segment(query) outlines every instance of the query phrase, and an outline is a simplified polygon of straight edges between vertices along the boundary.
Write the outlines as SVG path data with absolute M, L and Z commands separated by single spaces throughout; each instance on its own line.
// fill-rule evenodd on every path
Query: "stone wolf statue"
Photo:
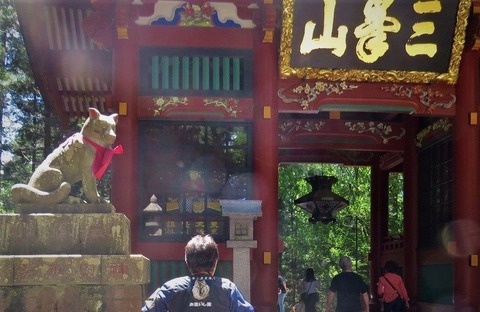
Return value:
M 11 190 L 12 199 L 16 203 L 45 204 L 74 203 L 82 202 L 81 200 L 70 195 L 71 185 L 81 181 L 84 193 L 88 203 L 107 203 L 105 199 L 100 197 L 97 190 L 96 179 L 100 179 L 110 163 L 113 154 L 119 154 L 123 152 L 122 147 L 110 148 L 116 138 L 116 125 L 118 121 L 118 114 L 113 114 L 109 116 L 103 115 L 95 108 L 89 108 L 89 116 L 79 133 L 74 134 L 52 152 L 40 165 L 35 171 L 27 184 L 14 184 Z

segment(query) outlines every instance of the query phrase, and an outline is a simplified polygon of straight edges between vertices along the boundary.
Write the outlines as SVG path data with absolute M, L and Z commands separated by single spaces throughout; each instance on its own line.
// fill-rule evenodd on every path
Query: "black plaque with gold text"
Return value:
M 331 79 L 374 80 L 405 80 L 419 83 L 424 78 L 429 80 L 442 79 L 448 82 L 455 82 L 465 33 L 466 19 L 468 15 L 469 1 L 461 0 L 436 0 L 420 1 L 386 0 L 285 0 L 281 52 L 281 59 L 282 76 L 296 75 L 305 78 L 320 78 L 324 76 Z

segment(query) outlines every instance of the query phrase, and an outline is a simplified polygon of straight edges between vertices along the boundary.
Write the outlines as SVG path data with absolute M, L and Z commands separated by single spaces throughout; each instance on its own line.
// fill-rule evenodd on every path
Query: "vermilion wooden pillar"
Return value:
M 252 302 L 257 312 L 272 312 L 277 311 L 277 278 L 279 261 L 278 260 L 278 141 L 277 135 L 278 129 L 278 123 L 276 99 L 277 61 L 275 43 L 263 43 L 260 31 L 255 39 L 254 72 L 254 131 L 253 135 L 254 141 L 254 199 L 262 199 L 262 217 L 255 222 L 255 238 L 258 242 L 258 248 L 253 250 Z M 271 256 L 271 263 L 265 263 L 269 256 Z
M 137 169 L 138 137 L 136 107 L 136 103 L 138 84 L 138 54 L 135 40 L 136 36 L 132 33 L 132 29 L 127 28 L 127 32 L 128 38 L 116 40 L 114 48 L 114 60 L 113 91 L 114 97 L 113 101 L 117 106 L 121 101 L 127 104 L 127 114 L 119 117 L 119 121 L 117 125 L 117 143 L 122 144 L 124 151 L 124 155 L 114 155 L 112 173 L 112 202 L 116 208 L 117 212 L 125 214 L 131 223 L 131 237 L 132 251 L 135 252 L 136 248 L 138 228 L 137 199 Z
M 478 112 L 479 90 L 479 67 L 478 56 L 475 51 L 467 51 L 462 55 L 462 59 L 456 93 L 457 94 L 456 113 L 453 125 L 453 164 L 454 218 L 456 226 L 454 226 L 454 240 L 455 244 L 454 257 L 454 298 L 456 311 L 480 311 L 480 298 L 479 293 L 480 281 L 479 277 L 480 267 L 469 265 L 469 256 L 480 254 L 480 231 L 479 227 L 480 215 L 479 177 L 480 173 L 479 125 L 469 125 L 469 114 Z
M 381 262 L 381 254 L 382 238 L 388 236 L 388 172 L 381 169 L 380 166 L 380 159 L 377 157 L 374 164 L 371 168 L 371 227 L 370 260 L 370 292 L 372 296 L 372 300 L 371 311 L 380 311 L 380 304 L 379 304 L 376 292 L 377 290 L 376 286 L 378 279 L 381 274 L 381 268 L 383 264 Z
M 406 130 L 405 139 L 406 144 L 405 147 L 403 168 L 404 166 L 404 254 L 405 264 L 403 274 L 405 284 L 410 298 L 413 303 L 418 299 L 418 269 L 417 265 L 418 227 L 418 165 L 417 150 L 415 144 L 415 139 L 417 134 L 418 124 L 418 119 L 413 116 L 408 116 L 405 121 L 405 126 Z

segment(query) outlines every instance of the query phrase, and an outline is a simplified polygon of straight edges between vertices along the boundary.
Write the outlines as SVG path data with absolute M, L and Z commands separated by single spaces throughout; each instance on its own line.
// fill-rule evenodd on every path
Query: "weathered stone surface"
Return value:
M 130 285 L 134 284 L 141 285 L 149 283 L 150 273 L 149 260 L 141 255 L 130 255 L 126 256 L 106 255 L 89 256 L 83 255 L 25 255 L 21 256 L 4 256 L 0 257 L 0 267 L 2 270 L 0 274 L 0 286 L 58 285 Z
M 14 257 L 14 273 L 12 286 L 25 285 L 51 285 L 82 284 L 101 284 L 101 271 L 100 273 L 101 260 L 100 256 L 50 255 L 43 256 L 20 256 Z
M 64 213 L 71 214 L 99 213 L 115 213 L 116 211 L 113 205 L 108 203 L 98 204 L 88 204 L 57 204 L 53 205 L 43 204 L 16 204 L 14 207 L 14 212 L 20 214 L 28 214 L 37 213 L 40 211 L 43 213 L 49 213 L 60 214 Z
M 103 218 L 98 218 L 98 214 L 85 214 L 83 218 L 81 219 L 79 231 L 82 250 L 82 254 L 122 255 L 130 255 L 130 223 L 126 216 L 122 214 L 102 214 Z M 112 218 L 112 216 L 118 215 L 118 218 Z
M 32 241 L 31 243 L 32 238 L 36 240 L 36 219 L 28 216 L 24 216 L 9 214 L 4 215 L 0 214 L 0 227 L 1 231 L 0 240 L 0 255 L 19 254 L 28 254 L 31 247 Z
M 57 285 L 55 286 L 29 286 L 7 287 L 0 287 L 0 311 L 5 312 L 48 312 L 52 311 L 93 312 L 122 312 L 139 311 L 143 303 L 143 299 L 145 295 L 144 287 L 140 285 L 116 285 L 112 286 L 68 285 Z
M 130 223 L 125 215 L 117 213 L 97 213 L 93 213 L 17 214 L 0 215 L 0 312 L 48 312 L 52 311 L 97 312 L 119 312 L 139 311 L 146 296 L 144 288 L 150 281 L 150 261 L 142 255 L 130 255 Z
M 128 256 L 102 256 L 102 270 L 101 274 L 102 278 L 102 284 L 114 285 L 117 284 L 146 284 L 150 282 L 150 261 L 142 255 L 132 255 Z
M 14 274 L 13 269 L 14 268 L 13 263 L 13 257 L 7 256 L 0 256 L 0 286 L 5 285 L 13 285 L 13 278 Z
M 0 228 L 2 232 L 0 236 L 0 255 L 60 254 L 107 255 L 130 255 L 130 224 L 125 215 L 117 213 L 108 213 L 102 214 L 92 213 L 90 214 L 31 214 L 27 215 L 9 214 L 0 214 Z

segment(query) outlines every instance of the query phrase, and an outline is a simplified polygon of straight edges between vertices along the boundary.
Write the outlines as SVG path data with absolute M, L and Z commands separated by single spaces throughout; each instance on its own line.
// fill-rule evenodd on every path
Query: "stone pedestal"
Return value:
M 67 311 L 110 312 L 139 311 L 145 297 L 144 289 L 150 278 L 150 264 L 148 259 L 141 255 L 130 255 L 130 221 L 122 214 L 111 212 L 116 210 L 110 205 L 81 205 L 77 210 L 71 205 L 50 207 L 51 213 L 31 213 L 35 207 L 24 205 L 17 208 L 22 214 L 0 214 L 0 312 Z

